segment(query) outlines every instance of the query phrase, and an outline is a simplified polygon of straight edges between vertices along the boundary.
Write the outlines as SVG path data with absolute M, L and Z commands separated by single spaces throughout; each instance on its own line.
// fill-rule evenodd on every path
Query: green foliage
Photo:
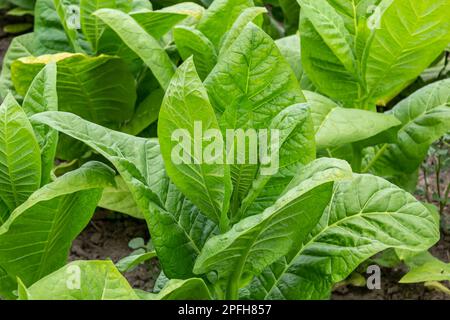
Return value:
M 403 261 L 410 269 L 400 282 L 424 282 L 438 288 L 438 281 L 448 280 L 448 265 L 425 252 L 439 240 L 439 210 L 419 201 L 407 192 L 416 189 L 419 168 L 430 153 L 430 146 L 447 133 L 450 127 L 450 83 L 447 77 L 448 52 L 444 52 L 450 41 L 449 0 L 376 0 L 364 1 L 324 0 L 272 1 L 263 8 L 263 1 L 235 0 L 154 2 L 131 0 L 83 1 L 37 0 L 35 7 L 34 32 L 15 38 L 6 53 L 0 77 L 0 208 L 0 297 L 11 299 L 142 299 L 146 300 L 211 299 L 328 299 L 335 284 L 346 280 L 359 265 L 381 252 L 389 252 L 377 260 L 387 265 Z M 110 261 L 78 261 L 66 264 L 71 243 L 88 223 L 97 206 L 145 220 L 152 238 L 149 243 L 138 237 L 128 244 L 135 251 L 115 264 Z M 277 170 L 266 175 L 267 164 L 259 157 L 255 163 L 230 163 L 219 160 L 238 151 L 236 136 L 228 151 L 227 130 L 278 130 L 279 146 L 257 144 L 257 150 L 267 149 L 278 158 Z M 156 257 L 163 270 L 152 292 L 133 289 L 122 274 Z M 174 153 L 180 141 L 173 137 L 179 129 L 190 135 L 187 154 Z M 438 184 L 449 153 L 433 148 L 430 154 L 438 160 Z M 437 191 L 441 214 L 448 201 L 448 187 Z M 198 123 L 212 135 L 195 144 Z M 214 151 L 214 163 L 205 163 L 202 159 L 204 150 Z M 13 1 L 23 9 L 32 9 L 32 1 Z M 79 17 L 67 9 L 79 7 Z M 212 142 L 220 144 L 219 150 L 211 150 Z M 249 149 L 239 156 L 250 159 Z

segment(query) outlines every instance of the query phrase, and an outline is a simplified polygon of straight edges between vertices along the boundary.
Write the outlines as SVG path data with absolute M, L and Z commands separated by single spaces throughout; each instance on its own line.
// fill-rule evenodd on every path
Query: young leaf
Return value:
M 198 24 L 198 29 L 209 38 L 216 48 L 218 49 L 222 37 L 232 26 L 235 21 L 244 9 L 251 7 L 253 7 L 253 0 L 215 0 L 204 14 Z
M 147 261 L 153 258 L 157 257 L 156 252 L 152 251 L 153 252 L 146 252 L 139 254 L 133 254 L 122 259 L 116 263 L 116 265 L 117 269 L 121 272 L 127 272 L 132 270 L 142 263 Z
M 46 111 L 58 111 L 57 80 L 57 71 L 56 64 L 50 63 L 43 68 L 35 77 L 28 90 L 23 102 L 23 108 L 28 117 L 30 117 L 34 114 Z M 33 128 L 40 147 L 42 168 L 41 173 L 41 185 L 47 184 L 51 179 L 51 172 L 53 168 L 58 140 L 58 132 L 43 125 L 35 124 Z
M 23 203 L 32 193 L 38 189 L 41 183 L 41 158 L 39 146 L 32 127 L 25 113 L 10 93 L 0 106 L 0 201 L 6 205 L 6 212 L 0 212 L 0 221 L 3 222 L 8 216 L 8 212 L 10 212 Z
M 200 30 L 185 26 L 179 26 L 173 29 L 173 34 L 176 45 L 182 59 L 186 60 L 191 56 L 193 56 L 196 68 L 201 79 L 204 80 L 211 71 L 217 62 L 217 54 L 213 45 L 206 36 L 202 34 Z
M 298 0 L 301 7 L 302 12 L 314 27 L 316 31 L 321 37 L 324 42 L 344 67 L 346 71 L 352 74 L 356 74 L 356 59 L 353 50 L 353 40 L 350 34 L 346 28 L 343 20 L 333 7 L 327 0 Z
M 19 292 L 22 292 L 19 297 L 20 300 L 124 300 L 139 300 L 139 298 L 125 278 L 120 273 L 111 261 L 77 261 L 69 264 L 40 280 L 27 288 L 23 285 L 19 285 Z
M 352 49 L 353 40 L 349 39 L 349 32 L 345 29 L 345 25 L 341 15 L 337 13 L 335 8 L 331 6 L 332 2 L 325 1 L 323 0 L 319 1 L 320 8 L 325 10 L 323 16 L 315 7 L 315 2 L 307 0 L 310 10 L 305 12 L 301 9 L 300 21 L 301 47 L 301 56 L 302 64 L 309 78 L 321 92 L 337 100 L 341 101 L 348 106 L 352 106 L 359 96 L 361 88 L 360 80 L 355 78 L 354 67 L 352 67 L 354 56 Z M 309 11 L 313 15 L 314 23 L 309 18 Z M 336 38 L 332 37 L 332 34 L 337 34 Z M 344 55 L 346 51 L 350 54 L 348 56 Z M 321 34 L 317 28 L 323 30 Z M 297 1 L 301 4 L 304 1 Z M 322 38 L 323 35 L 327 39 Z
M 196 125 L 200 124 L 200 130 L 220 129 L 213 110 L 210 104 L 206 91 L 195 69 L 193 59 L 188 59 L 177 71 L 168 88 L 160 112 L 158 130 L 158 134 L 161 145 L 161 150 L 168 175 L 177 187 L 207 216 L 217 223 L 227 224 L 227 214 L 231 192 L 231 183 L 229 167 L 219 164 L 207 164 L 202 161 L 204 148 L 210 144 L 202 138 L 197 138 Z M 183 150 L 191 164 L 182 162 L 177 164 L 180 159 L 173 159 L 173 155 L 180 158 L 180 154 L 172 152 L 179 142 L 173 141 L 173 135 L 177 129 L 184 130 L 188 136 L 184 137 L 189 145 L 188 150 Z M 222 159 L 225 152 L 221 149 Z M 223 139 L 220 135 L 221 142 L 223 147 Z M 196 150 L 200 149 L 200 155 Z
M 175 67 L 165 51 L 160 45 L 156 39 L 149 34 L 130 16 L 118 10 L 110 9 L 101 9 L 93 13 L 98 17 L 112 29 L 113 29 L 126 45 L 136 53 L 150 69 L 158 80 L 162 88 L 166 89 L 174 73 Z
M 244 10 L 239 16 L 233 24 L 230 30 L 223 37 L 220 49 L 220 55 L 224 54 L 239 36 L 244 28 L 245 28 L 247 24 L 253 21 L 260 15 L 264 13 L 267 13 L 267 9 L 262 7 L 252 7 Z
M 425 252 L 405 262 L 410 268 L 408 273 L 400 279 L 399 283 L 413 283 L 433 281 L 450 281 L 450 263 L 446 263 L 432 256 L 429 252 Z
M 274 116 L 287 107 L 297 103 L 305 102 L 304 98 L 297 80 L 289 65 L 283 57 L 272 39 L 258 27 L 253 24 L 248 24 L 237 39 L 223 56 L 205 81 L 205 85 L 215 111 L 219 114 L 230 111 L 230 118 L 236 121 L 229 121 L 222 126 L 223 129 L 242 128 L 249 124 L 253 129 L 266 128 Z M 241 123 L 246 119 L 241 115 L 236 119 L 236 111 L 252 119 L 251 123 Z

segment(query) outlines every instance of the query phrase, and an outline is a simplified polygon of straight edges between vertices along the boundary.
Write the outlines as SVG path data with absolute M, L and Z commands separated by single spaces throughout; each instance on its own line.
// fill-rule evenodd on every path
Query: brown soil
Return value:
M 109 217 L 103 211 L 99 210 L 90 223 L 74 242 L 71 251 L 69 260 L 104 260 L 109 259 L 116 263 L 119 260 L 127 256 L 133 251 L 128 245 L 129 241 L 134 238 L 141 237 L 147 242 L 149 238 L 148 228 L 145 223 L 142 221 L 126 217 Z M 159 273 L 159 269 L 157 261 L 153 261 L 140 266 L 134 270 L 125 274 L 126 277 L 133 287 L 145 290 L 151 290 Z

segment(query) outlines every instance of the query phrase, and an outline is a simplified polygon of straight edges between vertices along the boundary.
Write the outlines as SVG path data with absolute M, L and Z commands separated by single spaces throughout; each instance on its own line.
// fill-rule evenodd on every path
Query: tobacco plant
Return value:
M 43 123 L 74 138 L 80 139 L 108 159 L 123 177 L 148 224 L 156 252 L 168 281 L 163 291 L 173 287 L 173 293 L 195 284 L 208 289 L 200 292 L 209 293 L 202 298 L 233 299 L 300 299 L 328 297 L 334 283 L 344 279 L 364 260 L 387 248 L 399 248 L 412 251 L 424 251 L 438 239 L 438 221 L 426 207 L 405 191 L 378 177 L 354 173 L 345 161 L 327 158 L 316 159 L 313 121 L 295 76 L 270 37 L 255 25 L 249 24 L 243 30 L 203 83 L 197 73 L 192 59 L 188 59 L 177 71 L 168 87 L 160 114 L 157 140 L 133 137 L 98 126 L 69 113 L 47 112 L 33 115 L 33 122 Z M 281 132 L 280 171 L 274 176 L 261 176 L 262 166 L 190 164 L 174 165 L 171 155 L 173 129 L 183 128 L 193 133 L 195 120 L 217 129 L 244 128 L 248 126 L 279 128 Z M 263 77 L 284 79 L 284 84 L 275 87 L 261 80 L 261 73 Z M 40 288 L 38 283 L 30 289 L 29 297 L 39 298 Z M 258 61 L 272 61 L 255 69 Z M 247 108 L 238 103 L 232 104 L 227 101 L 245 101 Z M 56 275 L 42 283 L 59 281 Z M 146 294 L 146 298 L 158 298 L 158 294 Z
M 22 147 L 41 157 L 41 175 L 47 178 L 32 187 L 3 215 L 0 236 L 18 243 L 0 242 L 0 277 L 7 280 L 0 290 L 2 297 L 28 299 L 328 299 L 334 285 L 348 277 L 361 263 L 382 251 L 394 252 L 397 262 L 404 261 L 411 269 L 402 282 L 446 280 L 448 267 L 425 252 L 439 240 L 439 218 L 435 208 L 422 203 L 407 192 L 415 190 L 418 170 L 431 144 L 447 132 L 450 125 L 450 80 L 432 82 L 403 99 L 398 95 L 436 61 L 447 60 L 440 56 L 450 41 L 449 1 L 404 0 L 362 1 L 323 0 L 279 1 L 286 28 L 275 35 L 267 25 L 276 26 L 276 12 L 250 0 L 216 0 L 211 3 L 171 3 L 169 7 L 155 9 L 146 1 L 125 1 L 121 2 L 37 0 L 34 33 L 15 38 L 5 58 L 0 81 L 0 94 L 6 97 L 1 110 L 16 110 L 29 135 L 20 140 L 35 146 Z M 70 243 L 89 219 L 97 202 L 103 207 L 145 219 L 152 237 L 152 249 L 130 256 L 118 266 L 122 270 L 157 256 L 163 268 L 152 293 L 133 289 L 110 261 L 79 261 L 64 265 Z M 269 176 L 263 174 L 266 164 L 197 164 L 195 151 L 188 155 L 192 162 L 185 163 L 173 160 L 173 132 L 181 128 L 194 135 L 196 121 L 208 128 L 223 133 L 213 138 L 223 144 L 227 130 L 276 129 L 280 132 L 280 147 L 271 151 L 279 156 L 279 172 Z M 31 224 L 34 211 L 26 203 L 53 201 L 41 194 L 48 192 L 56 199 L 77 197 L 81 204 L 48 215 L 62 227 L 48 229 L 48 224 Z M 78 157 L 80 164 L 94 157 L 104 163 L 90 162 L 58 178 L 52 172 L 54 156 L 68 161 Z M 70 4 L 80 4 L 80 29 L 72 29 L 66 8 Z M 77 285 L 67 287 L 67 278 L 74 270 L 82 276 Z M 33 274 L 21 268 L 37 260 L 45 262 Z M 19 237 L 20 233 L 47 235 L 46 240 Z M 291 31 L 300 10 L 298 35 Z M 82 218 L 70 219 L 83 207 Z M 210 141 L 202 140 L 202 149 L 208 148 Z M 5 172 L 14 172 L 4 160 Z M 60 139 L 57 152 L 56 130 Z M 116 177 L 108 166 L 116 168 Z M 22 102 L 22 109 L 13 97 Z M 148 129 L 155 122 L 158 128 Z

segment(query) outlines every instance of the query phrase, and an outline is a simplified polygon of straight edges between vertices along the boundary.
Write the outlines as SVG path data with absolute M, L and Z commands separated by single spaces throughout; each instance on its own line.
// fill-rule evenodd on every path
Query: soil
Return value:
M 134 219 L 99 210 L 85 229 L 74 242 L 70 254 L 69 260 L 97 260 L 110 259 L 115 262 L 128 255 L 133 251 L 128 245 L 130 240 L 137 237 L 142 237 L 146 242 L 150 238 L 147 227 L 144 221 Z M 381 290 L 370 290 L 364 287 L 342 286 L 333 292 L 332 299 L 339 300 L 402 300 L 406 299 L 425 300 L 450 300 L 450 296 L 443 293 L 427 289 L 423 284 L 398 284 L 399 279 L 405 274 L 406 270 L 404 266 L 392 269 L 382 268 L 381 285 Z M 135 288 L 146 290 L 151 290 L 159 273 L 158 261 L 154 260 L 149 263 L 140 266 L 134 270 L 125 274 L 131 285 Z M 450 263 L 450 234 L 442 233 L 442 240 L 430 250 L 436 257 Z M 0 12 L 0 58 L 0 67 L 5 52 L 12 38 L 3 32 L 3 26 L 11 22 L 3 18 L 2 12 Z M 448 205 L 445 210 L 443 220 L 450 222 L 450 210 Z M 449 230 L 448 226 L 442 229 Z

